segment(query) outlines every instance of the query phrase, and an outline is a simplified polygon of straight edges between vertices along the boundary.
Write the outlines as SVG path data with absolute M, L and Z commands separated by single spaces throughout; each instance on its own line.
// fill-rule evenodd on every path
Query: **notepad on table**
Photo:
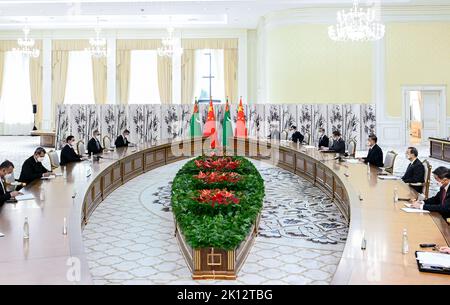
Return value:
M 378 175 L 378 178 L 382 180 L 400 180 L 400 178 L 396 176 L 392 176 Z
M 307 145 L 303 145 L 303 147 L 308 149 L 315 148 L 317 148 L 315 146 Z
M 351 164 L 357 164 L 361 162 L 357 159 L 346 159 L 346 163 L 347 162 Z
M 426 210 L 411 208 L 402 208 L 402 210 L 408 213 L 430 213 L 428 212 L 430 211 Z
M 15 197 L 16 200 L 18 201 L 33 200 L 35 197 L 31 194 L 23 194 L 25 195 L 20 195 Z
M 450 268 L 450 256 L 449 254 L 430 252 L 423 252 L 417 251 L 416 254 L 416 258 L 424 267 L 429 266 L 439 267 L 444 268 Z
M 56 175 L 52 175 L 45 177 L 41 177 L 42 180 L 49 180 L 57 178 L 56 177 Z

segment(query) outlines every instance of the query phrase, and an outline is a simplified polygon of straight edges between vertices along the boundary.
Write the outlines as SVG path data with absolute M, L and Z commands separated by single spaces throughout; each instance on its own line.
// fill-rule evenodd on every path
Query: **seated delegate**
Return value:
M 88 153 L 89 155 L 93 154 L 97 154 L 102 152 L 103 150 L 103 148 L 100 143 L 100 133 L 98 130 L 94 130 L 93 133 L 93 137 L 89 140 L 88 145 Z
M 406 183 L 425 183 L 425 169 L 423 164 L 418 158 L 418 150 L 414 147 L 409 147 L 406 151 L 406 157 L 410 162 L 407 168 L 405 173 L 401 179 Z M 419 193 L 422 193 L 422 186 L 410 186 L 414 189 Z
M 44 160 L 46 153 L 45 149 L 39 146 L 35 151 L 33 155 L 24 162 L 22 166 L 22 170 L 20 176 L 18 180 L 21 182 L 28 184 L 37 179 L 41 179 L 42 177 L 46 177 L 51 176 L 52 172 L 46 169 L 42 164 Z
M 75 143 L 75 137 L 71 135 L 67 137 L 66 142 L 67 143 L 63 148 L 61 152 L 60 161 L 60 165 L 63 166 L 69 163 L 74 162 L 78 162 L 83 160 L 87 158 L 77 154 L 74 149 Z
M 333 142 L 331 146 L 332 147 L 326 148 L 328 147 L 324 147 L 320 150 L 325 151 L 334 152 L 340 154 L 345 154 L 345 141 L 342 139 L 340 131 L 336 130 L 332 132 L 333 138 Z
M 13 172 L 14 168 L 14 167 L 13 163 L 7 160 L 0 164 L 0 207 L 7 201 L 17 196 L 23 194 L 17 191 L 8 192 L 5 184 L 4 179 Z
M 290 139 L 291 140 L 295 143 L 302 143 L 304 139 L 304 136 L 298 131 L 296 126 L 292 126 L 291 125 L 290 130 L 292 133 L 292 135 Z
M 125 129 L 122 134 L 117 137 L 115 141 L 115 146 L 116 148 L 123 147 L 129 147 L 127 146 L 131 143 L 128 140 L 128 136 L 130 135 L 130 131 L 126 129 Z
M 383 153 L 382 149 L 378 146 L 377 141 L 377 137 L 374 135 L 370 135 L 368 138 L 368 144 L 369 150 L 367 156 L 367 157 L 360 159 L 365 162 L 364 163 L 372 165 L 378 167 L 383 167 L 384 163 L 383 162 Z

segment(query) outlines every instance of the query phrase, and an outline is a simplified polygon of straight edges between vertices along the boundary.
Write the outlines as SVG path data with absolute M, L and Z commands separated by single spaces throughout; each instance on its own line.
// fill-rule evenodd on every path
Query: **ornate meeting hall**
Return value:
M 184 286 L 261 285 L 262 289 L 274 285 L 450 285 L 450 0 L 332 0 L 152 0 L 0 0 L 0 285 L 169 285 Z

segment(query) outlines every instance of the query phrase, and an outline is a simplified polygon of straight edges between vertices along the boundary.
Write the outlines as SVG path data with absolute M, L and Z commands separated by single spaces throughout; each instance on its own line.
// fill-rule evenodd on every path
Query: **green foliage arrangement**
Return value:
M 259 172 L 250 161 L 242 157 L 230 157 L 226 159 L 219 157 L 206 157 L 202 156 L 188 162 L 180 169 L 173 182 L 171 202 L 175 218 L 188 244 L 193 248 L 213 247 L 228 250 L 232 250 L 239 246 L 241 242 L 245 240 L 262 209 L 265 190 L 263 180 Z M 205 173 L 216 171 L 216 168 L 209 168 L 202 167 L 205 161 L 209 164 L 216 165 L 220 169 L 219 173 L 237 173 L 239 177 L 238 181 L 210 181 L 206 182 L 197 178 L 200 172 Z M 211 202 L 204 202 L 210 198 Z

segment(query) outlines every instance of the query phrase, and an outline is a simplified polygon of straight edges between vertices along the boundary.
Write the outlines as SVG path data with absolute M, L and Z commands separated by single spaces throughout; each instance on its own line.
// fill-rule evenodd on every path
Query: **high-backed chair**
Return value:
M 432 166 L 430 164 L 427 160 L 424 160 L 422 163 L 424 167 L 424 183 L 409 183 L 410 186 L 422 186 L 422 193 L 425 197 L 426 200 L 429 196 L 429 192 L 431 175 Z
M 303 143 L 307 145 L 310 145 L 310 140 L 311 136 L 310 138 L 310 133 L 305 133 Z
M 352 157 L 355 157 L 356 153 L 357 142 L 353 139 L 350 139 L 348 143 L 348 155 Z
M 284 131 L 282 131 L 280 135 L 280 140 L 288 140 L 288 132 Z
M 59 157 L 57 152 L 53 150 L 52 150 L 48 152 L 48 155 L 50 163 L 52 170 L 53 170 L 59 167 Z
M 383 170 L 391 174 L 393 174 L 395 162 L 397 155 L 398 154 L 393 151 L 388 151 L 385 158 Z
M 111 140 L 109 136 L 107 135 L 103 137 L 103 145 L 104 149 L 109 150 L 111 147 Z
M 79 140 L 76 145 L 77 151 L 78 154 L 82 156 L 82 155 L 86 154 L 86 149 L 84 143 L 84 141 L 80 140 Z

